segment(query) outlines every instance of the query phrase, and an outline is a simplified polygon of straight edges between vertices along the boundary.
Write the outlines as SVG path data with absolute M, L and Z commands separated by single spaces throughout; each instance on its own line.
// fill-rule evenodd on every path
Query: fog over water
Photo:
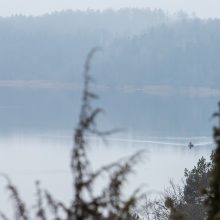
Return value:
M 107 145 L 101 140 L 94 137 L 89 137 L 89 156 L 91 160 L 93 168 L 95 169 L 103 165 L 128 156 L 139 150 L 146 150 L 144 157 L 136 167 L 136 174 L 130 175 L 129 183 L 126 187 L 125 191 L 127 195 L 134 189 L 140 185 L 145 184 L 144 190 L 148 195 L 155 194 L 160 194 L 168 184 L 170 179 L 178 183 L 183 176 L 185 167 L 191 169 L 195 165 L 197 160 L 203 156 L 208 159 L 213 148 L 212 139 L 209 137 L 148 137 L 136 138 L 129 134 L 125 137 L 121 138 L 117 137 L 108 137 Z M 72 139 L 71 132 L 62 132 L 64 133 L 24 134 L 6 135 L 0 137 L 0 165 L 2 173 L 7 173 L 18 188 L 24 200 L 31 204 L 34 202 L 35 188 L 34 181 L 40 180 L 43 188 L 48 189 L 55 197 L 63 201 L 68 202 L 71 197 L 71 185 L 72 179 L 69 166 L 70 162 L 70 151 L 72 147 Z M 0 201 L 0 205 L 4 210 L 8 210 L 11 205 L 8 194 L 5 189 L 5 182 L 2 177 L 0 184 L 0 190 L 1 196 Z M 188 147 L 189 140 L 196 145 L 191 151 Z

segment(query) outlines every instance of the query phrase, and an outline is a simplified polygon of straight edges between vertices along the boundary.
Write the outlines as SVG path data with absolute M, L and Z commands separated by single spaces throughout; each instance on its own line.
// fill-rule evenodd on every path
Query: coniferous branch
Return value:
M 0 211 L 0 219 L 5 220 L 10 220 L 5 214 Z
M 107 219 L 111 218 L 120 219 L 126 219 L 130 216 L 129 209 L 135 204 L 136 198 L 134 196 L 125 201 L 122 200 L 122 186 L 127 179 L 127 175 L 133 171 L 133 167 L 140 157 L 142 152 L 137 153 L 131 157 L 124 163 L 120 162 L 106 166 L 95 172 L 90 169 L 90 162 L 87 156 L 87 142 L 85 138 L 86 134 L 91 133 L 98 135 L 102 137 L 105 133 L 100 132 L 96 127 L 95 119 L 102 110 L 99 108 L 92 108 L 91 101 L 98 98 L 97 95 L 90 91 L 90 85 L 92 78 L 89 73 L 92 58 L 97 51 L 95 47 L 89 54 L 86 60 L 84 68 L 84 88 L 82 100 L 82 104 L 80 114 L 80 119 L 77 127 L 75 130 L 73 152 L 72 150 L 71 165 L 72 171 L 74 178 L 74 200 L 72 204 L 73 218 L 77 220 L 86 219 L 90 216 L 90 218 L 101 219 Z M 106 170 L 110 175 L 110 180 L 109 184 L 100 196 L 93 196 L 93 187 L 95 180 Z M 88 194 L 90 198 L 85 199 L 83 195 Z M 124 218 L 126 210 L 127 212 L 128 210 L 126 218 Z M 101 213 L 107 213 L 106 216 Z
M 44 193 L 47 204 L 48 207 L 53 217 L 53 220 L 61 220 L 60 216 L 59 215 L 61 209 L 64 213 L 68 213 L 68 209 L 63 203 L 59 202 L 56 201 L 58 200 L 55 200 L 51 194 L 47 191 L 44 192 L 46 193 Z
M 35 207 L 36 209 L 36 216 L 37 216 L 39 220 L 45 220 L 47 219 L 46 214 L 45 208 L 44 207 L 43 198 L 42 191 L 40 187 L 40 182 L 38 181 L 36 181 L 36 201 L 37 203 Z
M 28 214 L 28 212 L 26 208 L 25 204 L 22 200 L 15 185 L 13 185 L 9 177 L 5 174 L 0 174 L 6 181 L 7 183 L 6 187 L 10 194 L 10 196 L 14 204 L 14 211 L 15 219 L 18 220 L 27 220 L 29 219 Z M 3 216 L 5 217 L 6 216 L 2 214 L 2 216 Z

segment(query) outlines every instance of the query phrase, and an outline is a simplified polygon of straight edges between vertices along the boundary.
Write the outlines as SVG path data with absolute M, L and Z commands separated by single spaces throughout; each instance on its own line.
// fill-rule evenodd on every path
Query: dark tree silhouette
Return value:
M 219 119 L 219 125 L 216 127 L 214 127 L 214 133 L 213 131 L 214 139 L 215 141 L 217 146 L 216 149 L 213 154 L 213 169 L 211 175 L 210 184 L 210 188 L 208 191 L 208 197 L 206 201 L 207 206 L 208 210 L 208 216 L 207 220 L 220 220 L 220 101 L 219 104 L 219 111 L 213 114 L 213 117 L 218 117 Z

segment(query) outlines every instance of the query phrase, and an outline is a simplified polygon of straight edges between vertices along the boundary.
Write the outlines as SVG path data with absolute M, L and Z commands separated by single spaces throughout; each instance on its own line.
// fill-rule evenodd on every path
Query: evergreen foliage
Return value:
M 219 121 L 219 123 L 218 127 L 214 127 L 214 130 L 213 135 L 217 146 L 215 152 L 214 150 L 213 159 L 213 169 L 211 175 L 210 184 L 210 188 L 208 191 L 208 197 L 206 201 L 207 206 L 208 210 L 208 216 L 207 220 L 220 220 L 220 102 L 219 104 L 219 111 L 213 114 L 213 117 L 218 117 Z

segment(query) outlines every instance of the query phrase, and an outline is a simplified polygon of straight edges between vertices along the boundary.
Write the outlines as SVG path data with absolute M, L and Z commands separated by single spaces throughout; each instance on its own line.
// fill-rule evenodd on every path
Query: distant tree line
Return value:
M 219 76 L 218 71 L 220 66 L 218 59 L 220 52 L 219 40 L 220 34 L 220 20 L 204 20 L 182 14 L 181 13 L 171 16 L 160 10 L 140 9 L 124 9 L 117 11 L 108 10 L 102 12 L 89 10 L 85 12 L 75 11 L 67 11 L 36 17 L 17 16 L 6 18 L 0 18 L 0 79 L 46 79 L 66 81 L 80 81 L 80 71 L 83 64 L 83 58 L 89 49 L 96 45 L 102 47 L 104 52 L 102 56 L 98 56 L 94 63 L 94 70 L 99 81 L 104 84 L 107 83 L 111 85 L 132 84 L 138 85 L 151 84 L 157 84 L 183 86 L 218 86 Z

